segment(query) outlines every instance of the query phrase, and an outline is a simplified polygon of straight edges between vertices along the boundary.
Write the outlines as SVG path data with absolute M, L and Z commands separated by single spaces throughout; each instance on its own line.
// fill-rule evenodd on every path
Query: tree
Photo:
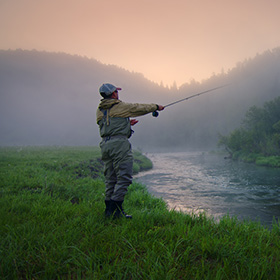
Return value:
M 246 153 L 255 153 L 262 154 L 266 156 L 275 155 L 280 155 L 280 97 L 278 97 L 273 100 L 264 104 L 263 108 L 252 106 L 247 112 L 240 128 L 233 131 L 228 136 L 224 136 L 220 135 L 218 146 L 225 146 L 228 151 L 232 154 L 236 152 L 242 151 Z

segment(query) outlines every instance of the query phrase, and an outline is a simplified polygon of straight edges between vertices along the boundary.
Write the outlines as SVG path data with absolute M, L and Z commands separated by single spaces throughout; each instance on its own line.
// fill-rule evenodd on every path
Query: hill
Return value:
M 207 89 L 226 84 L 230 86 L 194 99 L 167 108 L 160 114 L 159 118 L 154 118 L 150 115 L 139 118 L 140 122 L 134 128 L 136 134 L 131 138 L 134 146 L 147 149 L 160 148 L 164 149 L 183 148 L 207 148 L 217 144 L 218 133 L 226 134 L 240 125 L 240 121 L 249 107 L 255 105 L 259 105 L 280 95 L 280 47 L 238 64 L 227 73 L 221 73 L 213 76 L 201 83 L 194 81 L 185 84 L 178 89 L 174 87 L 169 89 L 158 85 L 148 80 L 140 73 L 134 73 L 112 65 L 105 65 L 93 59 L 61 53 L 51 53 L 34 51 L 14 50 L 0 50 L 0 145 L 98 145 L 99 141 L 98 128 L 95 122 L 95 111 L 100 99 L 98 88 L 103 82 L 111 82 L 123 88 L 120 97 L 123 101 L 166 104 Z

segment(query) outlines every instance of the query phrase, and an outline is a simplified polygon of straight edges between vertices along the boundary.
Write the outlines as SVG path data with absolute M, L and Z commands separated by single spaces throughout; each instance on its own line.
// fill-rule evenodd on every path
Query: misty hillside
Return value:
M 142 74 L 130 72 L 124 69 L 110 65 L 105 65 L 95 60 L 79 56 L 73 56 L 62 53 L 52 53 L 20 50 L 12 51 L 0 51 L 0 145 L 98 145 L 99 141 L 98 127 L 95 122 L 95 112 L 100 99 L 98 88 L 102 83 L 109 82 L 124 88 L 120 93 L 120 99 L 129 102 L 156 103 L 165 105 L 177 100 L 217 86 L 229 84 L 229 86 L 166 108 L 157 119 L 149 115 L 138 118 L 140 122 L 134 127 L 135 133 L 131 139 L 133 146 L 147 149 L 160 148 L 168 150 L 175 148 L 198 148 L 205 149 L 216 145 L 218 133 L 226 134 L 239 125 L 249 107 L 253 105 L 260 105 L 280 95 L 280 47 L 247 60 L 239 63 L 227 73 L 222 73 L 213 76 L 201 83 L 193 81 L 185 84 L 178 89 L 174 88 L 169 89 L 158 85 L 144 78 Z

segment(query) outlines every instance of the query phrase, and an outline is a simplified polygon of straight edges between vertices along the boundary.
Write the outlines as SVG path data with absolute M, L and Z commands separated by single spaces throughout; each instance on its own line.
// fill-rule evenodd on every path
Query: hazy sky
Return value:
M 223 67 L 225 72 L 235 66 L 239 62 L 270 49 L 280 46 L 280 0 L 275 0 L 0 0 L 0 49 L 33 49 L 76 54 L 96 59 L 103 63 L 117 65 L 131 71 L 143 73 L 145 77 L 159 83 L 172 84 L 175 80 L 178 86 L 193 79 L 200 81 L 208 78 L 214 73 L 220 73 Z

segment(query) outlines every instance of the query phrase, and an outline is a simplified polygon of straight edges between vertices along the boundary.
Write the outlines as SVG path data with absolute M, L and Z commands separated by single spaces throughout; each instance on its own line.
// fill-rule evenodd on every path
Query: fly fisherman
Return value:
M 132 216 L 125 213 L 122 206 L 128 187 L 132 182 L 132 175 L 133 159 L 131 145 L 128 139 L 132 134 L 131 126 L 132 126 L 139 122 L 135 119 L 130 119 L 130 117 L 138 117 L 157 110 L 161 111 L 165 108 L 161 105 L 153 104 L 126 103 L 119 100 L 118 92 L 122 88 L 118 88 L 111 84 L 106 83 L 99 88 L 99 93 L 103 98 L 100 103 L 96 113 L 97 123 L 99 125 L 100 135 L 102 137 L 102 141 L 100 144 L 102 159 L 104 163 L 104 171 L 106 188 L 105 193 L 105 203 L 106 207 L 105 212 L 105 216 L 108 217 L 118 218 L 122 216 L 128 218 L 132 218 Z

